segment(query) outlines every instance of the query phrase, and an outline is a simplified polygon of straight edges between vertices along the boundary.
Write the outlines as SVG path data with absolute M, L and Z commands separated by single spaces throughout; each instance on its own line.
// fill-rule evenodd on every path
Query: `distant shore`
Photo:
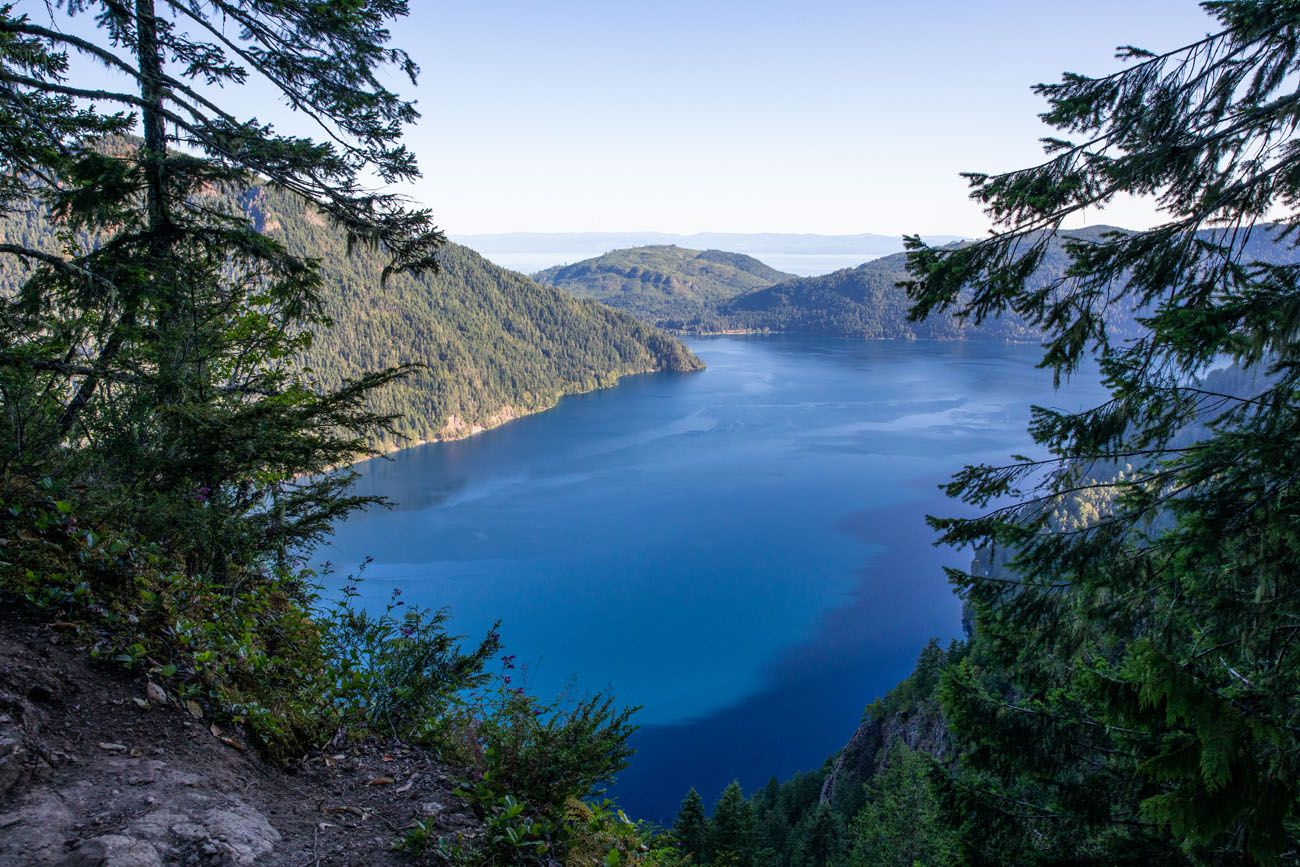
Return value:
M 500 407 L 484 419 L 474 422 L 466 422 L 454 413 L 441 430 L 433 437 L 402 442 L 398 444 L 386 444 L 380 453 L 354 462 L 349 466 L 356 467 L 373 460 L 386 458 L 399 452 L 425 445 L 465 440 L 525 417 L 542 413 L 555 408 L 563 398 L 613 388 L 629 377 L 666 372 L 672 372 L 663 368 L 654 367 L 641 370 L 630 371 L 619 374 L 615 381 L 607 385 L 597 385 L 591 388 L 574 387 L 559 393 L 549 404 L 528 408 L 521 408 L 510 405 Z

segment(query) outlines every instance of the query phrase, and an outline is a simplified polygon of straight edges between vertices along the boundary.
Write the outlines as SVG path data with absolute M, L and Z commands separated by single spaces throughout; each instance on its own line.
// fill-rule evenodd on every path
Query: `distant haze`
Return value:
M 775 233 L 707 233 L 679 234 L 656 232 L 599 232 L 543 233 L 520 232 L 495 234 L 452 235 L 452 240 L 470 247 L 501 266 L 531 274 L 552 266 L 571 264 L 622 248 L 669 244 L 697 250 L 714 249 L 750 255 L 777 269 L 802 276 L 820 275 L 903 251 L 902 236 L 873 234 L 831 235 Z M 962 239 L 955 235 L 925 236 L 929 243 L 946 243 Z

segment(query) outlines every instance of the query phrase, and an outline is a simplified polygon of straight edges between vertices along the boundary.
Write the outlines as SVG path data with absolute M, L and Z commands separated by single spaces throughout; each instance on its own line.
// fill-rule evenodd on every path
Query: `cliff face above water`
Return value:
M 860 799 L 862 786 L 887 766 L 892 751 L 899 745 L 939 758 L 945 758 L 952 753 L 952 741 L 936 700 L 932 697 L 918 701 L 915 705 L 891 712 L 880 718 L 866 717 L 848 742 L 832 760 L 821 790 L 821 801 L 834 804 Z
M 941 671 L 965 653 L 965 646 L 955 643 L 945 650 L 933 641 L 921 652 L 915 671 L 885 696 L 868 707 L 857 729 L 842 749 L 828 761 L 820 795 L 821 802 L 832 805 L 841 814 L 852 816 L 862 806 L 864 786 L 887 767 L 895 750 L 900 748 L 925 754 L 943 762 L 952 757 L 954 746 L 939 704 L 938 689 Z

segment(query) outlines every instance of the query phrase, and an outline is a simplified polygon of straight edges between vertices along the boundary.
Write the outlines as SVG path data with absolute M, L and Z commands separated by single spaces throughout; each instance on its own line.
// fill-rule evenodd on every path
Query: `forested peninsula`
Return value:
M 742 294 L 795 277 L 770 267 L 752 256 L 720 250 L 694 250 L 673 245 L 651 245 L 611 251 L 601 256 L 570 265 L 552 267 L 533 275 L 537 280 L 581 297 L 594 298 L 652 324 L 707 317 L 717 305 Z

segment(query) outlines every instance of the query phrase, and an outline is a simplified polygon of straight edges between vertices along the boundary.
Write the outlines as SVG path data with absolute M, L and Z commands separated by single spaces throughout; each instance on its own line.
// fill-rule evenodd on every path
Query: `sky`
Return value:
M 981 234 L 988 226 L 959 172 L 1010 170 L 1040 161 L 1043 102 L 1029 88 L 1066 70 L 1102 75 L 1118 68 L 1114 47 L 1127 43 L 1160 50 L 1179 46 L 1212 30 L 1214 22 L 1191 0 L 963 0 L 813 0 L 548 2 L 492 0 L 455 4 L 414 0 L 411 19 L 394 34 L 424 70 L 415 96 L 425 117 L 408 138 L 425 172 L 415 191 L 449 233 L 618 230 L 848 233 L 852 232 Z M 1158 219 L 1149 203 L 1129 201 L 1082 219 L 1140 228 Z
M 423 178 L 405 191 L 432 210 L 441 227 L 454 236 L 483 233 L 592 231 L 858 233 L 980 235 L 989 226 L 959 172 L 998 172 L 1035 164 L 1043 157 L 1038 139 L 1051 131 L 1036 118 L 1045 105 L 1030 88 L 1067 70 L 1100 76 L 1119 68 L 1113 49 L 1127 43 L 1162 51 L 1185 44 L 1215 28 L 1194 0 L 661 0 L 478 0 L 468 3 L 410 0 L 411 15 L 393 28 L 393 46 L 406 49 L 423 69 L 417 86 L 391 74 L 386 83 L 416 100 L 423 117 L 406 135 L 423 168 Z M 283 132 L 311 132 L 268 87 L 250 86 L 224 97 L 240 114 L 274 122 Z M 1101 212 L 1090 210 L 1070 225 L 1105 223 L 1140 229 L 1159 220 L 1150 203 L 1125 199 Z M 69 29 L 94 28 L 85 15 Z

